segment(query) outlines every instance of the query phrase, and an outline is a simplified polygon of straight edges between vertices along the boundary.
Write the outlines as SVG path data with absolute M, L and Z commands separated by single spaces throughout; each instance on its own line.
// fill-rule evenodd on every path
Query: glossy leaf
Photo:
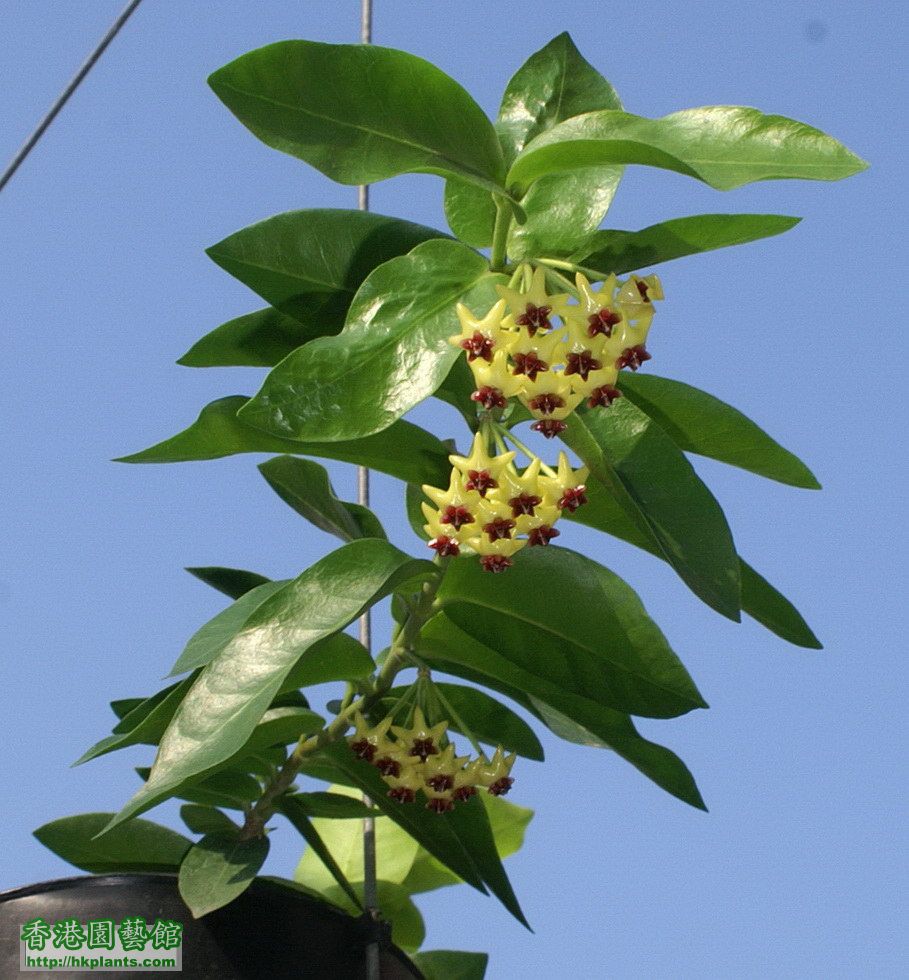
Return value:
M 621 103 L 611 84 L 584 59 L 567 33 L 562 33 L 529 58 L 511 79 L 505 89 L 496 127 L 503 145 L 506 161 L 509 165 L 531 140 L 571 117 L 597 110 L 621 110 Z M 585 237 L 596 229 L 609 208 L 622 174 L 622 167 L 607 165 L 544 177 L 534 184 L 522 201 L 527 217 L 526 223 L 513 225 L 508 242 L 508 254 L 515 259 L 543 254 L 563 254 L 574 249 Z
M 462 630 L 443 613 L 433 618 L 423 630 L 418 647 L 420 656 L 442 671 L 491 688 L 534 710 L 557 735 L 563 736 L 551 719 L 535 708 L 536 700 L 594 734 L 589 744 L 607 746 L 666 791 L 694 807 L 705 809 L 703 801 L 691 774 L 683 762 L 670 750 L 644 739 L 636 730 L 629 716 L 590 699 L 596 692 L 579 683 L 576 691 L 569 691 L 564 685 L 552 683 L 546 662 L 529 657 L 524 664 L 517 664 Z
M 269 841 L 266 836 L 241 841 L 234 836 L 213 834 L 207 835 L 188 852 L 180 868 L 178 886 L 181 897 L 196 919 L 235 900 L 250 886 L 264 863 L 269 851 Z
M 596 231 L 583 242 L 571 258 L 574 262 L 599 271 L 606 276 L 613 272 L 617 275 L 686 256 L 751 242 L 783 233 L 799 223 L 800 218 L 770 214 L 705 214 L 671 220 L 650 226 L 636 232 L 613 230 Z
M 214 807 L 188 803 L 180 807 L 180 817 L 193 833 L 205 835 L 205 834 L 234 835 L 239 834 L 241 828 L 236 824 L 225 814 Z M 132 826 L 131 823 L 124 826 Z
M 519 715 L 484 692 L 474 688 L 434 681 L 434 686 L 439 689 L 449 704 L 453 707 L 459 718 L 472 732 L 480 742 L 493 747 L 500 745 L 510 752 L 514 751 L 523 757 L 539 761 L 544 759 L 543 748 L 533 730 Z M 457 720 L 449 717 L 449 729 L 466 735 Z M 392 700 L 399 698 L 406 692 L 405 686 L 389 691 Z
M 456 180 L 450 179 L 446 181 L 444 195 L 444 212 L 450 228 L 461 241 L 475 248 L 486 248 L 492 244 L 493 232 L 496 216 L 496 204 L 491 192 L 483 188 Z
M 756 109 L 737 106 L 711 106 L 680 111 L 658 119 L 650 119 L 614 110 L 592 112 L 569 119 L 530 142 L 512 165 L 507 182 L 523 191 L 535 180 L 548 174 L 600 164 L 641 164 L 671 170 L 700 180 L 717 189 L 728 190 L 758 180 L 793 178 L 819 180 L 839 180 L 867 168 L 867 164 L 833 138 L 805 124 L 777 115 L 765 115 Z
M 711 395 L 681 382 L 648 374 L 632 375 L 626 373 L 621 376 L 620 387 L 629 400 L 656 422 L 680 449 L 714 459 L 789 485 L 820 490 L 820 485 L 805 464 L 769 436 L 753 422 L 737 410 Z
M 192 675 L 181 682 L 169 686 L 141 703 L 123 717 L 110 735 L 93 745 L 74 762 L 72 766 L 77 766 L 113 751 L 139 744 L 157 745 L 182 701 L 196 679 L 196 675 Z
M 371 45 L 337 45 L 306 41 L 284 41 L 247 53 L 213 74 L 208 83 L 238 119 L 266 144 L 304 160 L 329 177 L 343 184 L 369 184 L 401 173 L 420 172 L 452 176 L 487 187 L 498 188 L 505 169 L 493 127 L 481 109 L 459 84 L 429 62 L 408 53 Z
M 243 595 L 205 624 L 192 636 L 171 670 L 168 676 L 175 676 L 208 664 L 228 645 L 256 609 L 288 584 L 286 580 L 267 582 L 256 587 Z
M 279 214 L 241 230 L 206 250 L 209 257 L 222 268 L 253 290 L 274 307 L 300 321 L 308 334 L 296 346 L 318 337 L 335 333 L 342 327 L 348 307 L 359 286 L 375 268 L 390 259 L 405 254 L 424 241 L 448 236 L 432 228 L 366 211 L 335 209 L 308 209 Z
M 744 561 L 739 558 L 742 610 L 783 639 L 803 647 L 818 649 L 822 646 L 799 612 L 786 598 Z M 588 503 L 573 514 L 563 515 L 568 519 L 608 533 L 655 555 L 663 560 L 668 560 L 653 534 L 641 530 L 603 486 L 594 480 L 588 484 Z
M 304 325 L 298 318 L 287 315 L 276 309 L 269 307 L 230 320 L 203 336 L 176 362 L 183 366 L 199 368 L 229 366 L 272 367 L 293 350 L 316 337 L 328 334 L 340 329 L 341 323 L 332 324 L 330 320 L 314 317 Z
M 402 419 L 381 433 L 345 442 L 307 443 L 276 437 L 244 423 L 237 418 L 237 413 L 249 400 L 243 396 L 228 396 L 206 406 L 195 423 L 175 436 L 138 453 L 116 460 L 129 463 L 168 463 L 215 459 L 242 453 L 285 453 L 319 456 L 366 466 L 410 482 L 420 484 L 449 479 L 448 448 L 431 434 Z
M 318 339 L 294 352 L 270 373 L 258 394 L 238 414 L 243 422 L 285 439 L 335 442 L 362 438 L 384 430 L 440 386 L 460 352 L 447 338 L 461 331 L 455 309 L 457 301 L 484 313 L 498 298 L 493 286 L 506 278 L 490 273 L 485 258 L 460 243 L 442 240 L 423 243 L 410 253 L 385 263 L 368 277 L 354 299 L 343 331 L 338 336 Z
M 128 698 L 126 699 L 120 699 L 110 702 L 110 706 L 117 719 L 121 720 L 128 714 L 147 699 L 141 698 Z
M 315 643 L 343 629 L 365 609 L 394 590 L 399 583 L 436 572 L 432 563 L 412 559 L 383 540 L 366 539 L 349 543 L 319 561 L 256 610 L 228 646 L 203 671 L 181 705 L 161 741 L 148 782 L 121 811 L 112 826 L 156 804 L 186 780 L 221 763 L 242 748 L 295 665 Z
M 477 410 L 477 404 L 470 397 L 476 387 L 473 375 L 464 357 L 457 357 L 453 363 L 449 372 L 435 393 L 435 397 L 449 404 L 460 412 L 466 423 L 472 432 L 476 432 L 479 428 Z
M 446 950 L 436 950 L 417 953 L 411 958 L 426 980 L 484 980 L 489 960 L 488 953 Z
M 673 717 L 706 705 L 690 677 L 631 588 L 607 568 L 578 553 L 552 546 L 525 550 L 516 555 L 509 574 L 492 578 L 473 560 L 458 560 L 451 564 L 438 595 L 448 618 L 477 640 L 489 646 L 523 670 L 544 674 L 553 685 L 568 692 L 581 694 L 619 711 L 654 717 Z M 572 602 L 541 602 L 551 591 L 555 582 L 562 593 L 572 596 Z
M 669 562 L 688 586 L 711 607 L 736 622 L 740 619 L 740 580 L 738 559 L 729 526 L 719 504 L 694 471 L 693 467 L 662 429 L 627 398 L 620 399 L 607 410 L 594 410 L 570 417 L 563 440 L 584 460 L 592 475 L 609 490 L 637 524 L 642 516 Z
M 346 633 L 340 632 L 317 642 L 307 649 L 305 653 L 291 668 L 281 687 L 282 692 L 334 681 L 352 681 L 369 676 L 376 666 L 367 650 L 358 640 Z
M 190 567 L 185 570 L 203 582 L 233 599 L 238 599 L 256 587 L 271 581 L 266 577 L 250 571 L 220 567 Z
M 139 819 L 118 828 L 101 838 L 95 837 L 114 815 L 107 813 L 88 813 L 52 821 L 34 830 L 34 836 L 46 847 L 67 862 L 91 874 L 132 873 L 174 873 L 191 846 L 191 841 L 175 831 L 146 820 Z
M 275 492 L 296 512 L 320 529 L 345 541 L 366 537 L 386 538 L 386 534 L 374 513 L 365 506 L 340 500 L 335 494 L 327 471 L 319 464 L 293 456 L 284 455 L 269 460 L 259 465 L 258 469 Z
M 192 777 L 174 789 L 172 796 L 199 805 L 244 811 L 261 795 L 261 787 L 258 780 L 250 773 L 230 771 L 212 773 L 203 777 Z M 151 771 L 150 767 L 136 767 L 135 771 L 145 783 Z M 99 834 L 107 833 L 102 830 Z

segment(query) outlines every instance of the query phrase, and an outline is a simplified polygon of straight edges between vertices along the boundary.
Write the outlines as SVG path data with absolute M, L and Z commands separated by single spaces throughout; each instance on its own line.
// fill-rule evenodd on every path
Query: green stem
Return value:
M 507 240 L 512 218 L 512 213 L 510 207 L 500 199 L 496 197 L 496 215 L 494 227 L 490 263 L 490 267 L 493 272 L 502 271 L 506 261 Z
M 511 442 L 515 447 L 527 456 L 530 461 L 539 457 L 516 436 L 513 432 L 503 425 L 497 425 L 497 430 L 506 440 Z M 549 477 L 557 477 L 559 474 L 541 459 L 541 468 Z
M 570 295 L 577 297 L 578 293 L 577 287 L 574 283 L 561 273 L 548 267 L 545 267 L 546 278 L 552 283 L 559 287 L 566 289 Z
M 411 663 L 415 645 L 423 626 L 437 611 L 436 597 L 445 575 L 448 559 L 439 559 L 439 573 L 424 584 L 421 594 L 406 621 L 393 642 L 381 670 L 368 692 L 342 710 L 331 723 L 315 735 L 302 738 L 276 775 L 265 788 L 261 796 L 248 813 L 240 838 L 249 839 L 263 835 L 266 823 L 274 813 L 279 799 L 290 787 L 307 758 L 323 747 L 338 741 L 344 736 L 355 714 L 365 712 L 391 688 L 397 674 Z
M 581 273 L 589 278 L 593 281 L 602 281 L 605 277 L 601 271 L 566 261 L 548 258 L 540 258 L 535 261 L 552 268 Z

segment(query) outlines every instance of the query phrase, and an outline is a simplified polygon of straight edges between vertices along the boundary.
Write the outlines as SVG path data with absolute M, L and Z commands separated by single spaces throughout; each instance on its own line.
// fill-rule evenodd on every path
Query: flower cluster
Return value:
M 456 308 L 462 330 L 449 341 L 465 351 L 477 386 L 471 398 L 488 410 L 505 408 L 510 398 L 517 397 L 536 419 L 532 428 L 550 438 L 567 428 L 564 420 L 585 400 L 590 407 L 608 407 L 621 393 L 615 386 L 620 369 L 636 370 L 651 357 L 644 346 L 654 313 L 653 301 L 664 297 L 658 276 L 632 276 L 621 282 L 613 274 L 595 290 L 585 275 L 576 275 L 577 304 L 570 303 L 568 294 L 547 294 L 544 267 L 535 268 L 528 291 L 496 286 L 501 299 L 479 320 L 462 303 Z
M 515 451 L 490 455 L 482 435 L 477 433 L 469 456 L 449 456 L 453 469 L 447 491 L 424 484 L 422 490 L 435 506 L 422 503 L 430 547 L 440 556 L 457 556 L 464 549 L 479 555 L 484 569 L 493 572 L 503 571 L 511 565 L 511 557 L 524 546 L 544 546 L 560 534 L 554 525 L 565 509 L 572 512 L 586 502 L 587 467 L 573 470 L 565 453 L 561 453 L 557 471 L 552 470 L 535 457 L 522 472 L 514 466 Z
M 355 717 L 355 731 L 347 740 L 356 756 L 369 762 L 377 768 L 390 788 L 387 796 L 401 803 L 413 803 L 419 791 L 426 797 L 426 808 L 437 813 L 452 811 L 456 802 L 463 802 L 475 795 L 479 786 L 493 795 L 505 795 L 514 783 L 510 773 L 516 754 L 506 755 L 502 747 L 498 747 L 491 760 L 481 755 L 472 760 L 468 756 L 456 757 L 454 745 L 445 738 L 448 723 L 444 721 L 432 726 L 428 725 L 421 710 L 417 706 L 411 727 L 407 728 L 393 725 L 391 715 L 372 728 L 360 714 Z

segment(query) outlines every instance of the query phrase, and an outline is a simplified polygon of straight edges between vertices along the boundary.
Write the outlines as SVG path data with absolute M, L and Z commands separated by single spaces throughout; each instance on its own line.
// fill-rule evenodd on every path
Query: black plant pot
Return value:
M 366 949 L 375 928 L 365 917 L 354 918 L 274 880 L 258 879 L 233 903 L 195 920 L 180 897 L 175 875 L 126 874 L 64 878 L 0 893 L 0 978 L 40 976 L 36 973 L 20 973 L 20 931 L 23 924 L 39 916 L 49 923 L 74 918 L 82 923 L 94 919 L 113 919 L 117 923 L 128 917 L 143 917 L 149 924 L 167 918 L 183 924 L 182 977 L 186 980 L 293 980 L 359 980 L 366 977 Z M 417 968 L 380 931 L 382 980 L 423 980 Z M 136 972 L 115 971 L 98 974 L 113 979 L 134 980 L 138 977 L 174 977 L 182 974 L 162 971 Z M 56 971 L 46 976 L 82 980 L 89 973 Z M 47 944 L 44 954 L 60 955 Z M 141 955 L 165 956 L 150 949 Z

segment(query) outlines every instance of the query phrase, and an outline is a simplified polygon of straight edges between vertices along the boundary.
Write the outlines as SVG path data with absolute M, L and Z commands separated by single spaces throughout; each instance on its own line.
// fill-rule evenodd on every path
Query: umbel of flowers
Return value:
M 416 706 L 411 727 L 392 725 L 393 716 L 386 716 L 377 726 L 372 726 L 360 715 L 355 716 L 355 732 L 347 738 L 355 755 L 376 767 L 389 787 L 388 796 L 401 803 L 413 803 L 420 792 L 426 799 L 426 808 L 438 813 L 452 811 L 456 803 L 468 800 L 481 788 L 493 795 L 506 795 L 513 783 L 510 773 L 516 754 L 507 756 L 500 745 L 490 761 L 485 755 L 457 757 L 454 745 L 446 738 L 447 720 L 430 727 L 420 708 Z
M 664 298 L 658 276 L 631 277 L 621 283 L 613 274 L 595 290 L 584 274 L 576 274 L 576 302 L 571 302 L 567 293 L 549 294 L 546 288 L 547 269 L 520 267 L 509 287 L 497 286 L 501 299 L 480 319 L 461 303 L 456 309 L 463 330 L 449 340 L 464 350 L 477 386 L 471 397 L 485 412 L 469 456 L 450 456 L 453 469 L 447 490 L 424 485 L 423 490 L 435 506 L 423 503 L 429 546 L 441 556 L 457 556 L 465 551 L 479 555 L 484 570 L 501 573 L 511 565 L 511 557 L 524 546 L 545 546 L 560 533 L 553 527 L 565 508 L 572 512 L 586 502 L 587 467 L 573 470 L 566 455 L 561 453 L 555 471 L 525 447 L 497 419 L 516 397 L 536 420 L 531 427 L 550 439 L 566 428 L 565 419 L 585 401 L 590 409 L 607 408 L 622 394 L 615 385 L 620 369 L 636 370 L 651 356 L 644 346 L 654 313 L 653 301 Z M 516 452 L 506 450 L 506 438 L 523 450 L 531 461 L 521 472 L 514 464 Z M 525 279 L 525 290 L 512 288 L 518 279 Z

